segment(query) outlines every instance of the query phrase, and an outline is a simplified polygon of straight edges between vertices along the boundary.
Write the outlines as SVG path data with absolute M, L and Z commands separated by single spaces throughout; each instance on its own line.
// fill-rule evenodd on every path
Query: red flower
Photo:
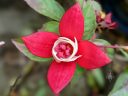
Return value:
M 118 22 L 112 22 L 112 13 L 108 13 L 105 18 L 105 20 L 106 26 L 104 27 L 108 27 L 110 29 L 114 29 L 118 26 L 117 23 Z
M 101 67 L 105 65 L 110 62 L 110 60 L 106 55 L 104 52 L 102 52 L 100 48 L 99 48 L 94 44 L 86 40 L 82 40 L 82 38 L 84 30 L 84 18 L 81 10 L 79 4 L 76 4 L 73 6 L 65 13 L 60 22 L 59 29 L 60 35 L 50 32 L 37 32 L 31 35 L 23 37 L 22 38 L 26 46 L 32 54 L 44 58 L 54 57 L 54 61 L 52 62 L 48 71 L 48 75 L 47 76 L 49 85 L 54 93 L 57 94 L 70 82 L 73 76 L 76 69 L 76 63 L 80 65 L 82 67 L 86 69 L 92 69 Z
M 96 18 L 97 22 L 101 27 L 110 29 L 114 29 L 118 26 L 117 23 L 118 22 L 113 22 L 112 19 L 112 13 L 108 13 L 105 17 L 105 14 L 101 12 L 96 12 L 96 16 L 97 14 Z M 102 15 L 103 15 L 103 16 L 102 17 Z

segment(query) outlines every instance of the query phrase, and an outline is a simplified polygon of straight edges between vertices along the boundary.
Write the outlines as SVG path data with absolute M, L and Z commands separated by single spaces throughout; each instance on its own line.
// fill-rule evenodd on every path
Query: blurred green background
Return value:
M 39 63 L 37 62 L 31 61 L 16 49 L 16 47 L 12 44 L 11 39 L 21 37 L 21 36 L 29 34 L 41 28 L 44 23 L 50 20 L 50 19 L 39 14 L 29 7 L 24 0 L 0 0 L 0 39 L 1 41 L 5 41 L 6 43 L 5 45 L 1 47 L 0 52 L 0 96 L 54 96 L 51 91 L 48 85 L 46 78 L 48 66 L 49 66 L 50 62 Z M 111 64 L 100 69 L 93 70 L 87 71 L 89 70 L 84 70 L 78 67 L 78 70 L 77 70 L 73 79 L 69 85 L 61 92 L 61 96 L 108 96 L 109 93 L 110 95 L 111 96 L 128 96 L 127 92 L 125 93 L 128 83 L 127 81 L 128 79 L 127 70 L 128 72 L 128 59 L 127 50 L 120 52 L 119 50 L 115 50 L 115 54 L 112 54 L 114 53 L 110 51 L 111 55 L 112 55 L 113 61 Z M 109 42 L 113 44 L 126 45 L 128 44 L 127 35 L 123 34 L 120 30 L 112 31 L 105 30 L 100 36 L 100 38 L 108 40 Z M 65 9 L 65 10 L 69 8 L 74 2 L 73 0 L 57 0 Z M 120 95 L 120 93 L 116 93 L 116 92 L 120 92 L 120 89 L 122 93 L 122 89 L 124 94 L 126 95 Z M 113 89 L 113 85 L 114 87 L 116 81 L 117 81 L 116 88 L 118 89 Z M 114 91 L 114 95 L 111 95 L 110 92 L 113 93 Z M 120 76 L 122 73 L 121 78 Z M 116 78 L 120 77 L 119 79 Z

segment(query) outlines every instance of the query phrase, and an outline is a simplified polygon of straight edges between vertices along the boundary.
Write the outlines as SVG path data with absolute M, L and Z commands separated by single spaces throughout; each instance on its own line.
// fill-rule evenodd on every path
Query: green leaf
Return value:
M 20 96 L 29 96 L 29 92 L 28 91 L 25 87 L 21 87 L 20 92 L 19 90 Z
M 44 88 L 40 89 L 39 89 L 36 94 L 36 96 L 46 96 L 47 92 L 48 91 Z
M 73 96 L 74 93 L 76 96 L 82 96 L 83 93 L 81 93 L 81 89 L 85 89 L 85 82 L 86 84 L 85 80 L 86 82 L 85 77 L 83 71 L 84 73 L 84 71 L 80 69 L 79 70 L 80 66 L 78 69 L 78 65 L 77 68 L 77 70 L 76 70 L 74 75 L 69 86 L 70 86 L 69 89 L 70 94 L 66 95 L 69 96 Z M 80 70 L 81 70 L 81 71 L 80 72 Z M 72 91 L 72 89 L 73 89 L 73 90 Z M 75 90 L 75 91 L 74 92 L 74 90 Z M 64 96 L 65 96 L 65 95 L 64 94 Z
M 94 9 L 94 10 L 98 11 L 102 11 L 102 8 L 100 4 L 99 3 L 99 2 L 92 0 L 91 2 Z
M 44 58 L 38 57 L 29 52 L 25 45 L 23 44 L 21 39 L 17 39 L 19 40 L 12 40 L 13 44 L 16 46 L 18 50 L 30 59 L 34 61 L 43 62 L 49 61 L 53 59 L 51 58 Z
M 92 73 L 90 72 L 88 72 L 87 77 L 87 84 L 92 87 L 94 87 L 96 84 L 96 82 Z
M 128 96 L 128 94 L 127 87 L 125 87 L 116 92 L 108 96 Z
M 94 43 L 97 45 L 102 45 L 107 46 L 111 45 L 108 41 L 101 39 L 97 39 L 93 40 L 93 44 Z M 115 51 L 114 53 L 114 49 L 110 48 L 107 48 L 106 51 L 108 55 L 111 59 L 113 58 Z
M 126 58 L 128 58 L 128 53 L 123 50 L 124 49 L 119 49 Z
M 77 66 L 76 73 L 80 74 L 85 72 L 85 69 L 81 67 L 77 64 Z
M 77 2 L 81 5 L 79 6 L 83 7 L 83 3 L 86 1 L 82 0 L 77 0 Z
M 58 21 L 60 20 L 64 13 L 64 10 L 62 6 L 54 0 L 25 0 L 29 6 L 33 8 L 34 10 L 43 15 L 51 18 Z
M 77 65 L 76 70 L 71 83 L 73 84 L 78 83 L 79 77 L 83 76 L 83 74 L 85 71 L 85 69 L 80 67 L 81 66 Z
M 59 30 L 58 26 L 59 28 L 59 23 L 55 21 L 49 21 L 51 22 L 46 22 L 48 23 L 43 24 L 43 28 L 41 30 L 49 32 L 52 32 L 59 33 L 59 32 L 58 28 Z
M 92 73 L 94 77 L 94 78 L 101 88 L 102 87 L 103 87 L 105 83 L 104 81 L 104 77 L 102 72 L 101 69 L 94 69 L 93 71 L 92 69 Z
M 110 92 L 108 96 L 128 96 L 128 90 L 127 92 L 128 86 L 128 73 L 122 73 L 118 78 L 114 86 L 114 87 L 111 92 Z
M 52 96 L 51 91 L 48 86 L 44 78 L 39 78 L 38 82 L 37 80 L 38 89 L 35 93 L 35 95 L 33 96 L 51 96 L 51 94 Z M 42 77 L 42 76 L 41 75 L 41 77 Z
M 99 2 L 92 0 L 89 2 L 91 3 L 94 10 L 98 11 L 102 11 L 102 8 Z M 78 0 L 76 1 L 80 4 L 81 8 L 82 8 L 85 3 L 86 5 L 86 1 L 84 0 Z
M 83 7 L 83 13 L 85 22 L 84 20 L 85 25 L 84 23 L 85 27 L 84 25 L 84 34 L 83 39 L 87 40 L 85 39 L 91 39 L 94 34 L 94 32 L 96 28 L 97 25 L 96 22 L 95 10 L 94 10 L 90 0 L 88 0 L 84 6 Z

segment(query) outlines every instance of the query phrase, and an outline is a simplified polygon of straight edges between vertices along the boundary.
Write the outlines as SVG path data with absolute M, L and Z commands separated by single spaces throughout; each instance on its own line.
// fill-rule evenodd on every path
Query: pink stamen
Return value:
M 55 49 L 56 52 L 59 52 L 60 51 L 60 47 L 58 46 L 56 46 Z
M 53 46 L 52 50 L 52 54 L 55 60 L 60 63 L 61 62 L 69 62 L 74 61 L 79 58 L 81 57 L 81 55 L 77 56 L 76 56 L 78 49 L 78 43 L 76 38 L 74 36 L 74 41 L 71 40 L 65 37 L 59 37 L 58 40 L 56 40 Z
M 69 57 L 71 54 L 70 50 L 66 50 L 65 53 L 65 55 Z
M 66 43 L 61 43 L 63 42 L 59 43 L 55 48 L 56 53 L 57 51 L 57 56 L 60 58 L 67 58 L 72 54 L 72 50 L 73 50 L 72 46 Z
M 60 58 L 65 58 L 64 52 L 58 52 L 57 56 Z
M 66 50 L 66 45 L 64 44 L 60 44 L 60 48 L 63 50 Z
M 66 49 L 67 47 L 67 50 L 70 50 L 71 52 L 72 49 L 70 45 L 67 45 Z

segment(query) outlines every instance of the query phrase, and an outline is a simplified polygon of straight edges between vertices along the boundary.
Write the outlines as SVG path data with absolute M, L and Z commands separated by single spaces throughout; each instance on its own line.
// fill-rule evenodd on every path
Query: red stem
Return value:
M 125 46 L 113 45 L 106 46 L 102 45 L 98 45 L 96 46 L 107 48 L 119 48 L 128 49 L 128 46 Z

